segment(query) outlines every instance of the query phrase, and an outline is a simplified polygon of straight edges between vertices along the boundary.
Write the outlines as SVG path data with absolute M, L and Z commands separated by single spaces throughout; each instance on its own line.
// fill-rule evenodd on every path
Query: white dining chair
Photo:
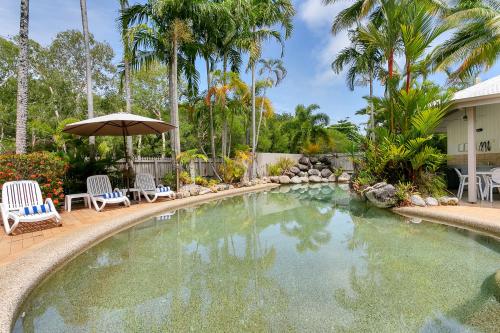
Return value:
M 461 172 L 458 168 L 454 168 L 454 169 L 457 174 L 459 178 L 459 187 L 457 195 L 458 199 L 462 198 L 465 187 L 469 185 L 469 176 L 467 175 L 462 174 Z M 482 180 L 480 176 L 476 176 L 478 191 L 477 195 L 482 201 L 484 197 L 483 191 Z
M 488 197 L 491 203 L 492 201 L 493 203 L 493 191 L 496 187 L 497 188 L 500 194 L 500 168 L 494 168 L 490 177 L 488 177 Z

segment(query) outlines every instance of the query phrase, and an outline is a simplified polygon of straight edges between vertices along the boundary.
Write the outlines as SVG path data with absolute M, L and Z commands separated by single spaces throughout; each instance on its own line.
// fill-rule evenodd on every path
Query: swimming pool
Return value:
M 500 327 L 500 304 L 496 298 L 493 275 L 500 267 L 500 241 L 443 225 L 428 223 L 413 224 L 400 217 L 350 197 L 348 191 L 336 185 L 298 185 L 228 198 L 154 218 L 113 236 L 81 254 L 49 278 L 32 293 L 23 305 L 14 328 L 16 332 L 50 332 L 197 331 L 316 331 L 383 332 L 406 331 L 474 331 L 493 332 Z

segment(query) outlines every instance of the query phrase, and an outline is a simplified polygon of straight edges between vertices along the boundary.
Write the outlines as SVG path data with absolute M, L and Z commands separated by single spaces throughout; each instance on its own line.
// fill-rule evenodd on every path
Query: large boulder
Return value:
M 321 170 L 321 175 L 323 178 L 327 178 L 331 176 L 332 174 L 332 173 L 329 169 L 325 168 L 326 169 Z
M 300 184 L 302 182 L 300 177 L 296 176 L 295 176 L 291 178 L 290 181 L 291 183 L 296 184 Z
M 309 183 L 309 178 L 306 176 L 302 176 L 304 177 L 300 177 L 302 183 Z
M 328 164 L 328 157 L 327 155 L 323 155 L 319 157 L 319 162 L 326 164 Z
M 296 174 L 290 171 L 286 171 L 282 174 L 289 177 L 290 178 L 294 177 L 295 175 Z
M 432 197 L 427 197 L 425 200 L 426 205 L 429 206 L 438 206 L 439 204 L 438 200 Z
M 301 171 L 298 175 L 300 177 L 308 177 L 308 173 L 306 172 Z
M 302 164 L 300 163 L 296 166 L 300 169 L 299 170 L 303 171 L 307 171 L 309 169 L 309 165 L 307 164 Z
M 338 178 L 337 181 L 340 183 L 344 183 L 349 182 L 351 177 L 350 176 L 347 172 L 343 172 Z
M 309 177 L 309 181 L 314 183 L 318 183 L 322 182 L 322 178 L 320 176 L 316 175 L 312 175 L 310 176 Z
M 414 194 L 410 196 L 410 201 L 412 205 L 422 207 L 426 207 L 426 203 L 424 199 L 419 195 L 415 194 Z
M 298 162 L 301 164 L 305 165 L 309 165 L 310 163 L 310 161 L 308 157 L 304 156 L 300 157 Z
M 438 198 L 439 205 L 448 206 L 455 206 L 459 204 L 459 199 L 455 197 L 451 197 L 445 196 Z
M 317 157 L 313 156 L 312 156 L 308 158 L 310 159 L 309 160 L 311 164 L 315 164 L 318 163 L 319 159 Z
M 289 171 L 296 175 L 300 173 L 301 171 L 299 168 L 294 166 L 295 167 L 291 167 Z
M 321 178 L 321 181 L 324 183 L 328 183 L 329 182 L 328 178 Z
M 328 181 L 331 182 L 336 182 L 337 180 L 335 175 L 333 174 L 332 174 L 328 177 Z
M 395 206 L 396 202 L 396 190 L 394 186 L 390 184 L 384 182 L 380 182 L 382 183 L 378 183 L 371 187 L 368 187 L 365 191 L 365 197 L 373 204 L 377 207 L 382 208 L 387 208 Z
M 320 171 L 326 168 L 328 168 L 328 166 L 324 164 L 320 163 L 316 163 L 314 166 L 314 168 Z
M 281 176 L 279 176 L 279 183 L 282 184 L 289 184 L 290 182 L 290 177 L 289 177 L 285 175 Z
M 308 175 L 311 176 L 318 176 L 320 175 L 320 171 L 316 169 L 312 169 L 308 170 Z
M 273 176 L 269 177 L 270 181 L 273 183 L 279 183 L 279 176 Z

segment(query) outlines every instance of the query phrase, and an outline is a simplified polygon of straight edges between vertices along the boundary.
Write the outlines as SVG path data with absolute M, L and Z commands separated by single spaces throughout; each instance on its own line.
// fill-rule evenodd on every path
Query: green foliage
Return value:
M 398 205 L 404 206 L 409 204 L 410 202 L 410 196 L 414 193 L 416 192 L 416 187 L 410 182 L 400 182 L 395 186 L 396 190 L 396 194 L 395 195 Z
M 441 168 L 446 160 L 445 154 L 437 148 L 436 139 L 433 133 L 446 114 L 448 94 L 441 94 L 437 89 L 428 89 L 429 85 L 425 84 L 412 90 L 412 103 L 407 103 L 408 94 L 404 91 L 399 92 L 395 97 L 392 102 L 396 109 L 401 109 L 405 106 L 409 119 L 397 117 L 396 128 L 405 128 L 404 132 L 391 134 L 384 128 L 379 128 L 376 133 L 377 141 L 366 140 L 364 157 L 358 161 L 360 169 L 356 177 L 358 182 L 370 185 L 374 182 L 385 181 L 394 184 L 410 182 L 421 194 L 432 195 L 442 194 L 445 188 L 445 183 L 441 174 Z M 388 103 L 380 99 L 381 103 L 375 105 L 382 105 Z
M 276 163 L 276 164 L 282 171 L 283 172 L 289 171 L 295 164 L 295 161 L 289 158 L 285 157 L 280 157 Z
M 206 187 L 208 186 L 209 182 L 206 178 L 200 176 L 196 176 L 198 177 L 195 177 L 195 184 Z
M 176 185 L 176 176 L 175 172 L 167 172 L 162 179 L 162 184 L 165 186 L 169 186 L 172 190 L 176 191 L 177 190 Z
M 188 172 L 184 171 L 183 171 L 179 173 L 179 182 L 182 184 L 190 184 L 191 182 L 191 178 Z
M 282 175 L 283 171 L 281 167 L 277 164 L 270 164 L 268 165 L 267 166 L 267 172 L 269 176 L 278 176 Z
M 52 198 L 55 206 L 60 206 L 64 200 L 63 181 L 68 169 L 68 163 L 54 153 L 44 152 L 33 153 L 20 155 L 8 154 L 0 155 L 0 187 L 6 182 L 20 180 L 33 180 L 38 182 L 44 197 Z

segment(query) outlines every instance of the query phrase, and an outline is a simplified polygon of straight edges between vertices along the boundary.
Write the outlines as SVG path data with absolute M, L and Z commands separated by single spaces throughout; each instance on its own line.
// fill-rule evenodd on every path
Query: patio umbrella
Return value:
M 66 125 L 63 132 L 70 133 L 82 136 L 122 136 L 125 148 L 126 146 L 126 137 L 134 135 L 156 134 L 160 134 L 175 128 L 176 127 L 163 121 L 146 117 L 125 113 L 115 113 L 107 115 L 93 118 Z M 128 168 L 129 157 L 126 148 L 125 151 L 126 168 Z M 129 189 L 129 175 L 127 171 L 127 186 Z

